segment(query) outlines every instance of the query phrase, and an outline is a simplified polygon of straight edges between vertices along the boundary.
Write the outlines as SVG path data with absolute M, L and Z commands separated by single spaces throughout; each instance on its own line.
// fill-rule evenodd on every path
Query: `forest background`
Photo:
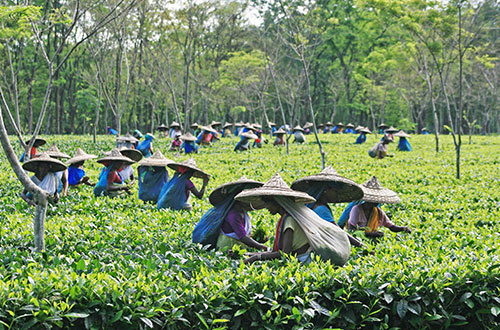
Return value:
M 186 128 L 193 122 L 206 123 L 213 119 L 231 122 L 242 120 L 266 124 L 270 121 L 295 125 L 311 120 L 310 105 L 317 122 L 351 122 L 373 128 L 383 121 L 409 131 L 418 132 L 425 126 L 440 133 L 449 130 L 484 134 L 500 132 L 499 94 L 500 76 L 498 52 L 500 48 L 498 20 L 500 5 L 497 1 L 362 0 L 276 1 L 249 1 L 49 0 L 45 1 L 1 1 L 2 30 L 1 37 L 2 92 L 13 116 L 9 130 L 13 134 L 14 122 L 21 134 L 32 134 L 39 123 L 41 134 L 72 134 L 105 133 L 108 125 L 120 131 L 136 129 L 152 132 L 158 124 L 180 121 Z M 9 26 L 9 22 L 20 24 L 16 16 L 26 19 L 24 30 Z

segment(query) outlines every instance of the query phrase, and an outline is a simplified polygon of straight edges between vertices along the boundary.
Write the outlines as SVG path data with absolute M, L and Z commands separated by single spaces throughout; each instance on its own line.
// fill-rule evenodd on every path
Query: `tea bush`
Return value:
M 202 200 L 193 199 L 193 211 L 161 211 L 137 199 L 137 185 L 133 189 L 134 195 L 115 198 L 94 198 L 90 186 L 71 189 L 68 196 L 49 208 L 46 225 L 46 253 L 33 253 L 32 219 L 34 211 L 20 199 L 21 184 L 15 179 L 3 153 L 0 164 L 0 328 L 128 328 L 197 328 L 201 329 L 238 328 L 272 329 L 295 328 L 374 328 L 500 328 L 499 250 L 500 188 L 500 141 L 498 137 L 473 137 L 473 144 L 463 145 L 462 180 L 455 179 L 454 150 L 450 136 L 442 136 L 442 152 L 435 154 L 433 136 L 414 136 L 410 140 L 415 151 L 382 160 L 371 159 L 366 152 L 378 139 L 371 135 L 365 145 L 354 145 L 355 135 L 321 135 L 328 161 L 340 174 L 362 183 L 375 174 L 383 185 L 398 192 L 403 200 L 402 204 L 382 206 L 397 225 L 409 225 L 413 230 L 412 234 L 395 233 L 385 230 L 385 237 L 375 243 L 359 235 L 366 245 L 366 249 L 353 248 L 350 260 L 343 268 L 319 261 L 303 267 L 292 257 L 282 260 L 243 265 L 242 260 L 231 260 L 219 252 L 209 251 L 191 243 L 191 232 L 200 218 L 210 207 L 207 197 Z M 284 149 L 269 145 L 243 153 L 232 152 L 237 140 L 232 138 L 202 149 L 195 158 L 199 166 L 212 175 L 207 191 L 243 175 L 266 182 L 277 170 L 289 184 L 294 180 L 320 171 L 320 158 L 315 144 L 291 145 L 289 156 Z M 62 151 L 73 154 L 77 147 L 98 155 L 114 146 L 113 138 L 100 136 L 96 145 L 89 136 L 48 136 L 49 144 L 56 142 Z M 272 237 L 277 219 L 264 210 L 252 212 L 253 223 Z M 100 169 L 98 162 L 86 162 L 87 172 L 95 182 Z M 168 141 L 159 139 L 154 142 L 170 159 L 184 160 L 168 152 Z M 336 218 L 340 215 L 344 205 L 333 206 Z

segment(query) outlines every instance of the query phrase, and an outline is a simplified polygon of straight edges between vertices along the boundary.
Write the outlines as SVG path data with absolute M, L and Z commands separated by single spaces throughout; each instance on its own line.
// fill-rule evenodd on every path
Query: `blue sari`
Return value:
M 355 144 L 363 144 L 366 140 L 366 135 L 365 133 L 361 133 L 358 137 L 355 142 Z
M 102 196 L 107 194 L 107 186 L 108 176 L 110 172 L 111 168 L 105 167 L 104 167 L 99 175 L 99 178 L 97 183 L 93 190 L 95 198 L 96 197 Z
M 186 182 L 191 176 L 187 174 L 182 174 L 182 175 L 178 172 L 176 172 L 173 178 L 169 181 L 165 183 L 159 195 L 158 200 L 158 204 L 157 208 L 162 209 L 169 208 L 173 210 L 181 210 L 186 202 L 187 198 L 185 193 L 186 191 Z
M 160 167 L 138 166 L 139 176 L 138 180 L 139 184 L 139 199 L 144 201 L 157 202 L 161 191 L 165 184 L 168 180 L 168 173 L 165 167 Z
M 136 149 L 142 153 L 145 158 L 146 156 L 146 158 L 151 156 L 151 150 L 152 138 L 146 135 L 146 139 L 137 145 Z
M 70 166 L 68 169 L 68 184 L 73 186 L 77 185 L 80 181 L 85 175 L 85 171 L 75 166 Z
M 411 146 L 409 142 L 406 138 L 402 137 L 401 136 L 398 145 L 398 150 L 401 151 L 412 151 Z
M 222 224 L 228 213 L 231 209 L 235 202 L 234 197 L 237 194 L 234 194 L 227 197 L 224 201 L 207 211 L 202 217 L 200 221 L 196 226 L 193 231 L 192 235 L 192 239 L 193 243 L 199 243 L 203 245 L 208 245 L 212 248 L 215 248 Z

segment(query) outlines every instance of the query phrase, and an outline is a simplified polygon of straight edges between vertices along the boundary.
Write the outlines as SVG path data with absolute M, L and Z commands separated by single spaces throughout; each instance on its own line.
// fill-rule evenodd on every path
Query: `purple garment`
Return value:
M 245 215 L 236 210 L 231 209 L 228 213 L 222 224 L 221 229 L 225 234 L 235 233 L 239 240 L 244 237 L 248 235 L 245 228 Z
M 185 191 L 186 199 L 189 198 L 190 193 L 192 188 L 194 188 L 194 185 L 190 179 L 189 178 L 186 182 L 186 189 Z

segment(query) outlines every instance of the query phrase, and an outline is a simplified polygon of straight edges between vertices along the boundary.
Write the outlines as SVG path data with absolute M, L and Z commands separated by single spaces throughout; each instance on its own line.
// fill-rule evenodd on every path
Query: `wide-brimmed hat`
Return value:
M 98 157 L 95 155 L 85 153 L 81 148 L 77 148 L 77 150 L 74 156 L 67 161 L 68 164 L 73 164 L 88 160 L 93 159 Z
M 179 127 L 180 129 L 181 125 L 180 124 L 175 121 L 174 121 L 170 124 L 170 128 Z
M 344 124 L 341 122 L 340 122 L 336 125 L 339 127 L 344 127 Z
M 240 121 L 240 122 L 235 123 L 236 128 L 237 127 L 241 127 L 244 126 L 244 123 Z
M 33 148 L 34 146 L 36 148 L 44 145 L 48 142 L 45 139 L 38 137 L 36 138 L 35 139 L 35 143 L 34 141 Z M 25 142 L 26 145 L 29 145 L 33 138 L 30 139 L 26 141 Z
M 255 180 L 247 179 L 246 176 L 242 176 L 241 178 L 236 181 L 227 183 L 219 186 L 213 190 L 209 197 L 210 203 L 215 206 L 223 201 L 230 195 L 235 195 L 239 194 L 243 190 L 256 188 L 261 187 L 264 183 Z
M 184 141 L 193 142 L 197 140 L 197 138 L 189 132 L 187 133 L 186 133 L 180 136 L 180 139 Z
M 307 121 L 303 127 L 305 129 L 312 127 L 313 127 L 313 123 L 308 122 Z
M 322 128 L 325 127 L 325 124 L 322 123 L 318 125 L 318 128 Z
M 326 126 L 333 126 L 333 123 L 330 121 L 329 120 L 326 124 Z
M 129 158 L 135 162 L 136 162 L 140 161 L 143 157 L 143 155 L 141 151 L 134 149 L 124 147 L 120 147 L 119 150 L 121 154 L 128 158 Z
M 400 131 L 394 134 L 394 136 L 398 137 L 409 138 L 410 136 L 410 135 L 406 133 L 402 130 L 400 130 Z
M 390 126 L 388 126 L 384 123 L 380 123 L 382 124 L 378 125 L 378 128 L 381 129 L 387 128 Z
M 385 132 L 390 134 L 395 133 L 399 131 L 398 129 L 393 127 L 392 125 L 391 127 L 385 130 Z
M 124 136 L 120 136 L 116 137 L 116 141 L 119 142 L 129 142 L 134 143 L 139 142 L 139 140 L 132 136 L 128 133 L 127 132 Z
M 172 163 L 174 163 L 175 162 L 169 159 L 168 159 L 158 150 L 151 156 L 147 158 L 142 159 L 138 164 L 141 166 L 150 166 L 165 167 Z
M 278 173 L 276 173 L 272 178 L 261 187 L 252 189 L 245 190 L 238 194 L 235 199 L 243 202 L 250 203 L 252 207 L 257 209 L 266 207 L 268 205 L 262 198 L 269 197 L 276 197 L 278 196 L 291 198 L 294 202 L 303 204 L 315 202 L 316 200 L 306 193 L 290 189 Z
M 394 142 L 392 138 L 386 133 L 382 138 L 382 142 L 385 142 L 390 143 Z
M 429 130 L 425 127 L 420 130 L 422 131 L 427 131 Z
M 344 127 L 349 128 L 354 128 L 354 125 L 351 123 L 349 123 Z
M 170 168 L 176 171 L 178 171 L 178 167 L 180 166 L 188 168 L 194 171 L 193 177 L 202 178 L 209 177 L 209 175 L 198 167 L 194 159 L 190 158 L 180 163 L 174 162 L 176 163 L 171 163 L 167 165 Z
M 358 131 L 366 134 L 370 134 L 372 133 L 368 128 L 364 127 L 363 127 L 359 130 Z
M 232 123 L 226 122 L 223 127 L 224 128 L 231 127 L 234 125 Z
M 67 154 L 62 152 L 58 149 L 58 148 L 56 144 L 53 144 L 45 153 L 54 158 L 66 158 L 68 159 L 72 157 Z
M 206 126 L 199 126 L 198 128 L 202 131 L 207 131 L 213 133 L 217 133 L 216 130 L 215 131 L 212 127 Z
M 222 124 L 223 123 L 213 120 L 212 121 L 210 124 L 210 126 L 217 126 Z
M 256 130 L 253 125 L 247 122 L 247 123 L 244 124 L 244 127 L 249 130 Z
M 272 122 L 269 122 L 268 125 L 269 127 L 276 126 L 276 123 Z
M 136 130 L 135 129 L 133 133 L 134 135 L 135 138 L 137 136 L 139 139 L 143 137 L 143 135 L 141 131 L 137 129 Z
M 258 124 L 259 123 L 254 123 L 253 125 L 252 123 L 252 128 L 253 126 L 254 130 L 258 130 L 262 129 L 262 125 Z
M 200 125 L 199 124 L 195 122 L 196 123 L 193 123 L 189 126 L 192 128 L 198 128 Z
M 363 126 L 359 125 L 358 126 L 354 128 L 354 130 L 359 131 L 364 128 Z
M 293 130 L 294 131 L 299 131 L 304 132 L 304 129 L 299 126 L 301 125 L 298 125 L 294 127 Z
M 333 203 L 348 202 L 361 199 L 363 196 L 362 188 L 356 182 L 341 176 L 334 170 L 332 166 L 328 166 L 318 174 L 309 176 L 299 179 L 292 183 L 291 188 L 295 190 L 306 192 L 312 185 L 318 184 L 327 186 L 324 191 L 326 195 L 328 203 Z
M 366 202 L 375 203 L 380 203 L 391 204 L 400 203 L 401 201 L 397 193 L 389 189 L 382 187 L 377 178 L 374 175 L 371 179 L 364 183 L 361 187 L 363 189 L 364 195 L 361 200 Z
M 241 134 L 241 136 L 249 139 L 258 139 L 258 136 L 255 134 L 249 131 L 250 132 L 245 132 Z
M 286 131 L 281 128 L 280 128 L 273 133 L 275 134 L 286 134 Z
M 133 164 L 134 160 L 122 154 L 120 150 L 116 148 L 104 155 L 106 156 L 96 161 L 100 163 L 101 163 L 117 161 L 123 162 L 129 164 Z
M 158 126 L 157 129 L 158 130 L 162 131 L 166 131 L 170 128 L 166 126 L 167 125 L 162 124 Z
M 23 163 L 22 167 L 26 170 L 32 172 L 36 172 L 36 170 L 39 166 L 40 164 L 44 163 L 50 165 L 51 169 L 51 171 L 56 172 L 62 171 L 68 168 L 67 167 L 63 162 L 62 162 L 57 159 L 53 158 L 46 153 L 44 152 L 37 157 L 29 160 L 24 163 Z

